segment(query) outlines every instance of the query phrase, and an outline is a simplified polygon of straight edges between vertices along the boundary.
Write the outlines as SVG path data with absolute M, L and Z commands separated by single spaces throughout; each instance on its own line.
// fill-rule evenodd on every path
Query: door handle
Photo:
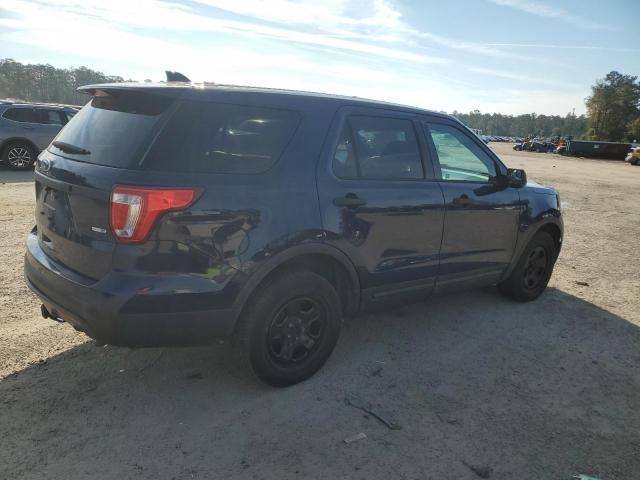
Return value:
M 355 208 L 366 205 L 366 200 L 360 198 L 356 195 L 352 193 L 348 193 L 343 197 L 338 197 L 333 200 L 334 205 L 340 207 L 346 207 Z
M 472 202 L 466 194 L 464 194 L 459 197 L 454 198 L 452 202 L 454 206 L 462 207 L 466 207 L 470 206 Z

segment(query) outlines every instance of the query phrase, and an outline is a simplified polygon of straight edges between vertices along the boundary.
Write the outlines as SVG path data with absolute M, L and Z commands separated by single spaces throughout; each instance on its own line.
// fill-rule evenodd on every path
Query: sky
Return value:
M 165 70 L 178 70 L 192 80 L 335 93 L 389 101 L 447 112 L 476 110 L 512 114 L 531 113 L 548 114 L 585 113 L 584 101 L 594 81 L 612 70 L 640 76 L 640 0 L 451 0 L 447 1 L 371 0 L 86 0 L 0 0 L 0 58 L 11 58 L 24 63 L 48 63 L 57 67 L 84 66 L 110 74 L 138 80 L 163 80 Z

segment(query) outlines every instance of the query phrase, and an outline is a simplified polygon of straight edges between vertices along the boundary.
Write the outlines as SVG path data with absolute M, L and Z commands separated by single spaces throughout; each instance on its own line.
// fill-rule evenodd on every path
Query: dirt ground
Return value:
M 512 152 L 509 144 L 491 144 L 509 166 L 525 168 L 532 179 L 560 189 L 566 228 L 565 244 L 548 291 L 536 302 L 517 305 L 489 289 L 433 298 L 425 302 L 349 320 L 333 356 L 317 376 L 303 384 L 279 391 L 231 375 L 226 345 L 188 349 L 130 349 L 95 346 L 69 326 L 41 319 L 38 300 L 25 288 L 22 277 L 23 242 L 33 220 L 33 187 L 31 175 L 0 171 L 0 479 L 172 479 L 235 478 L 410 479 L 567 479 L 583 473 L 605 480 L 640 479 L 640 211 L 636 205 L 640 189 L 640 169 L 621 162 L 563 158 L 555 155 Z M 353 405 L 365 406 L 401 429 L 393 429 Z M 367 437 L 347 445 L 343 439 L 363 432 Z

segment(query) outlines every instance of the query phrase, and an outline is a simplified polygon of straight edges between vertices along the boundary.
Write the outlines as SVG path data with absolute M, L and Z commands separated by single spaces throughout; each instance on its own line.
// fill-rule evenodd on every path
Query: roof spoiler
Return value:
M 184 82 L 191 83 L 191 80 L 184 75 L 178 72 L 174 71 L 167 71 L 169 70 L 165 71 L 166 77 L 166 81 L 169 82 Z

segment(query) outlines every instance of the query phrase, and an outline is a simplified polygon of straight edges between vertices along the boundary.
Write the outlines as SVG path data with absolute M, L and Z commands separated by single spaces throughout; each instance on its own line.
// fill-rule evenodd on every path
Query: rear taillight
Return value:
M 125 186 L 115 185 L 112 191 L 111 200 L 111 227 L 118 241 L 122 243 L 141 243 L 147 239 L 157 219 L 163 214 L 172 211 L 183 209 L 190 205 L 198 198 L 202 191 L 198 188 L 184 188 L 172 189 Z

